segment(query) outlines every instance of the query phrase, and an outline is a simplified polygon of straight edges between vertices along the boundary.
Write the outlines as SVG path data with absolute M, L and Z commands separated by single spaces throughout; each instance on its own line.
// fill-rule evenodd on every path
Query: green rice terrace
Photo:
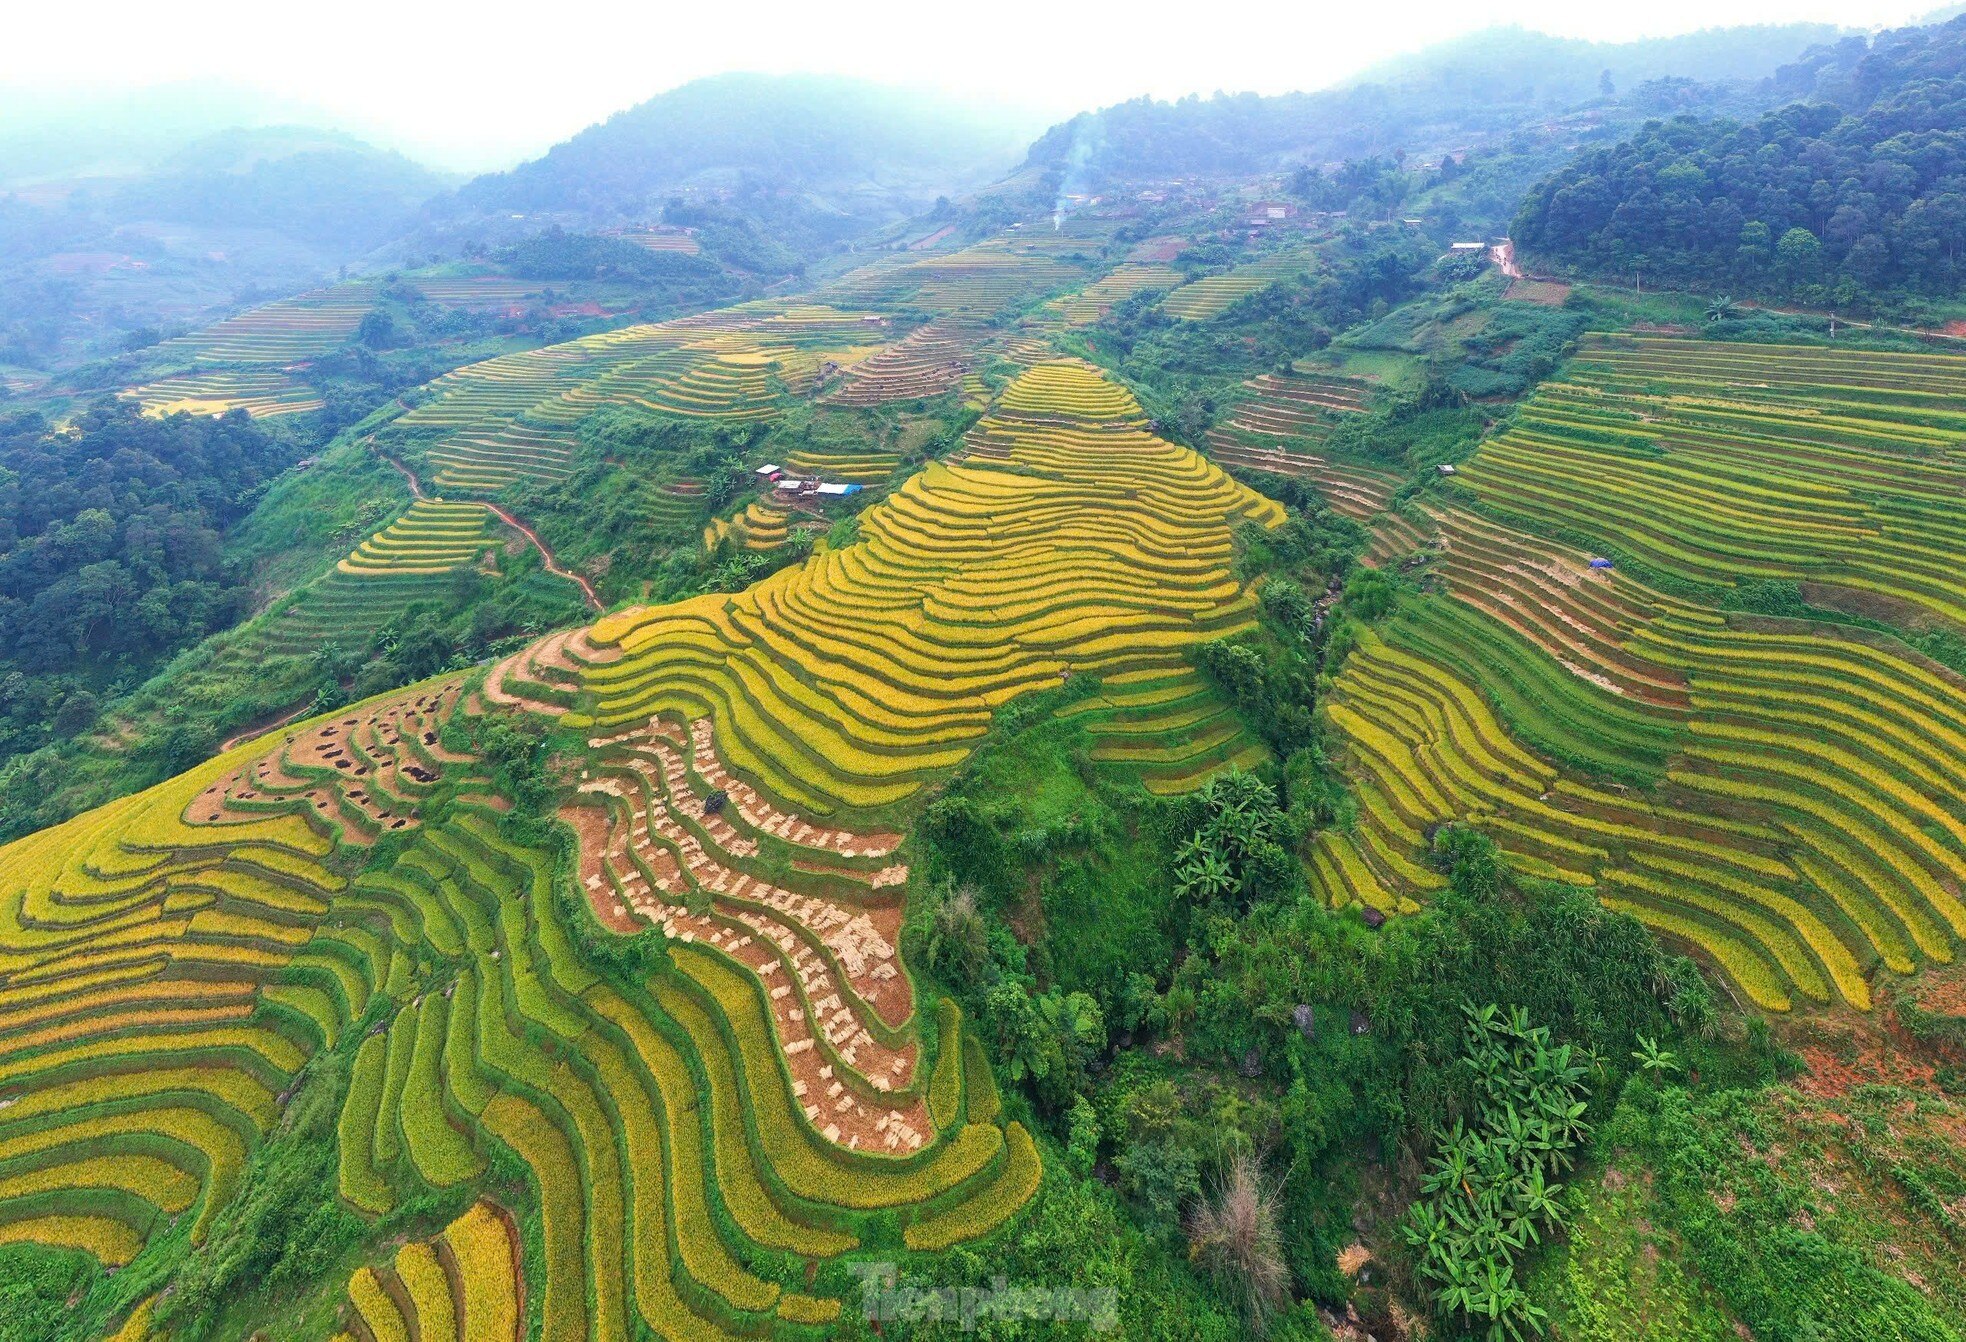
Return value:
M 1775 578 L 1844 589 L 1900 610 L 1966 625 L 1966 578 L 1958 572 L 1959 498 L 1966 485 L 1966 450 L 1959 446 L 1966 390 L 1959 359 L 1944 354 L 1861 354 L 1805 347 L 1730 346 L 1652 338 L 1606 338 L 1589 343 L 1560 380 L 1546 386 L 1521 410 L 1516 427 L 1486 446 L 1459 477 L 1486 505 L 1550 529 L 1585 536 L 1668 577 L 1714 587 Z
M 102 677 L 36 760 L 49 791 L 128 774 L 0 847 L 0 1342 L 543 1342 L 1121 1337 L 1149 1342 L 1625 1342 L 1941 1342 L 1966 1336 L 1966 600 L 1966 352 L 1938 330 L 1884 324 L 1830 337 L 1813 316 L 1576 283 L 1535 302 L 1431 211 L 1466 165 L 1347 164 L 1377 195 L 1334 202 L 1337 177 L 1071 185 L 1067 163 L 883 228 L 722 302 L 550 315 L 549 289 L 476 259 L 301 293 L 179 339 L 117 412 L 170 448 L 281 452 L 229 529 L 115 532 L 119 555 L 209 543 L 238 592 L 212 635 Z M 328 375 L 369 315 L 428 302 L 471 336 L 308 439 L 310 416 L 346 394 Z M 763 234 L 739 191 L 540 241 L 679 267 Z M 961 1318 L 1025 1289 L 1030 1317 Z M 55 538 L 112 550 L 81 511 Z M 573 325 L 474 326 L 509 310 Z
M 182 355 L 201 363 L 289 364 L 328 352 L 353 336 L 363 317 L 373 308 L 378 286 L 366 281 L 338 285 L 267 304 L 162 345 L 163 356 Z
M 330 1065 L 348 1079 L 332 1118 L 332 1192 L 359 1221 L 455 1221 L 297 1307 L 308 1321 L 345 1319 L 354 1337 L 494 1336 L 517 1321 L 550 1337 L 818 1335 L 837 1320 L 854 1261 L 938 1251 L 988 1234 L 1034 1195 L 1042 1165 L 1026 1126 L 1005 1114 L 985 1057 L 953 1002 L 922 997 L 899 951 L 910 871 L 901 828 L 924 786 L 960 767 L 998 706 L 1079 673 L 1106 688 L 1061 716 L 1089 731 L 1095 760 L 1165 791 L 1265 755 L 1182 659 L 1182 649 L 1251 622 L 1250 595 L 1226 570 L 1235 525 L 1277 526 L 1282 512 L 1187 450 L 1152 436 L 1130 395 L 1083 364 L 1052 361 L 1019 376 L 961 450 L 864 514 L 858 539 L 739 594 L 615 614 L 585 630 L 552 635 L 497 663 L 273 730 L 180 777 L 6 849 L 5 1108 L 0 1114 L 0 1238 L 73 1251 L 133 1275 L 157 1255 L 196 1253 L 222 1225 L 303 1077 Z M 273 627 L 296 646 L 371 616 L 353 606 L 480 562 L 495 543 L 484 505 L 427 500 L 364 541 Z M 558 833 L 517 822 L 497 753 L 516 730 L 555 742 Z M 168 1326 L 171 1299 L 129 1300 L 133 1327 Z M 763 317 L 832 325 L 820 309 Z M 739 525 L 757 538 L 770 520 L 753 509 Z

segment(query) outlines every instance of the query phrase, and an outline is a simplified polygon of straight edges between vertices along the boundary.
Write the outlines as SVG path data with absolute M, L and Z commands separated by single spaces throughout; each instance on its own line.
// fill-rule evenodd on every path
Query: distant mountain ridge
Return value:
M 1335 89 L 1271 96 L 1228 94 L 1168 102 L 1140 99 L 1085 113 L 1053 127 L 1033 145 L 1025 166 L 1066 174 L 1085 183 L 1153 176 L 1234 175 L 1432 147 L 1452 148 L 1477 136 L 1507 132 L 1537 113 L 1554 113 L 1658 79 L 1717 83 L 1760 81 L 1776 66 L 1841 33 L 1831 25 L 1793 24 L 1725 29 L 1626 43 L 1598 43 L 1554 37 L 1515 27 L 1491 28 L 1375 66 Z
M 47 168 L 64 162 L 71 175 L 53 175 L 31 185 L 0 189 L 0 364 L 46 365 L 115 352 L 129 333 L 197 320 L 254 295 L 310 288 L 404 231 L 422 203 L 455 180 L 342 132 L 293 125 L 252 125 L 180 138 L 108 139 L 69 147 L 66 157 L 33 158 Z
M 498 227 L 502 215 L 542 216 L 572 228 L 648 221 L 671 196 L 708 197 L 747 193 L 808 198 L 801 212 L 829 233 L 846 236 L 925 208 L 942 194 L 982 183 L 1013 164 L 1036 126 L 1029 119 L 950 102 L 937 96 L 848 78 L 736 74 L 695 80 L 614 115 L 511 171 L 485 174 L 431 204 L 425 218 L 433 227 Z
M 43 91 L 0 87 L 0 192 L 26 182 L 68 177 L 115 175 L 155 170 L 199 139 L 245 128 L 326 124 L 328 115 L 299 101 L 231 85 L 175 83 L 131 90 L 99 91 Z

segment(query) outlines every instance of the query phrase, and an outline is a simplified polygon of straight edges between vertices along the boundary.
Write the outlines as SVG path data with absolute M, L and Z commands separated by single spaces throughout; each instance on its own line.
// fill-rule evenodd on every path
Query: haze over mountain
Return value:
M 692 82 L 622 111 L 511 171 L 484 175 L 428 206 L 426 219 L 448 231 L 536 229 L 544 219 L 573 226 L 602 226 L 651 220 L 670 196 L 697 202 L 733 195 L 768 196 L 776 210 L 828 240 L 839 240 L 925 208 L 942 195 L 986 182 L 1012 165 L 1038 127 L 1028 115 L 859 80 L 829 77 L 728 74 Z
M 292 126 L 223 129 L 173 143 L 161 130 L 150 139 L 105 138 L 66 157 L 73 176 L 49 175 L 0 196 L 0 363 L 30 364 L 113 348 L 125 332 L 192 320 L 257 293 L 289 292 L 316 284 L 407 227 L 417 206 L 453 180 L 342 133 Z M 59 160 L 37 152 L 14 161 L 53 169 Z
M 1167 102 L 1142 99 L 1079 115 L 1049 130 L 1032 148 L 1026 166 L 1065 172 L 1079 185 L 1140 175 L 1234 174 L 1383 153 L 1464 150 L 1492 134 L 1526 129 L 1539 114 L 1554 114 L 1662 79 L 1724 86 L 1764 80 L 1770 69 L 1839 34 L 1831 24 L 1790 24 L 1722 29 L 1621 43 L 1595 43 L 1507 27 L 1490 28 L 1378 64 L 1336 88 L 1264 98 L 1238 94 Z
M 277 125 L 330 125 L 331 117 L 321 108 L 293 98 L 224 82 L 185 82 L 126 89 L 48 89 L 0 84 L 0 189 L 53 179 L 123 175 L 154 168 L 195 140 L 221 131 Z

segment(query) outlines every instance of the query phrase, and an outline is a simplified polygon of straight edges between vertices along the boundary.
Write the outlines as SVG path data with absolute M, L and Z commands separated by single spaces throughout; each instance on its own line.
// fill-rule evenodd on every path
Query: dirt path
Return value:
M 312 706 L 314 700 L 309 697 L 287 712 L 273 719 L 249 727 L 227 739 L 219 747 L 217 753 L 222 754 L 247 741 L 270 732 L 299 718 Z
M 1900 326 L 1859 320 L 1831 314 L 1823 311 L 1763 304 L 1752 300 L 1736 300 L 1737 307 L 1785 315 L 1832 319 L 1835 325 L 1851 329 L 1868 330 L 1934 340 L 1955 341 L 1966 340 L 1966 330 L 1951 329 L 1960 323 L 1948 323 L 1947 327 L 1939 329 Z
M 485 506 L 508 525 L 525 536 L 540 553 L 544 566 L 548 572 L 574 583 L 581 589 L 588 604 L 598 613 L 606 609 L 589 581 L 582 576 L 559 565 L 550 550 L 531 528 L 498 505 L 486 501 Z
M 487 509 L 525 537 L 539 553 L 547 572 L 578 585 L 591 609 L 604 613 L 605 607 L 589 581 L 582 576 L 561 566 L 551 551 L 534 530 L 500 506 L 483 500 Z M 421 501 L 427 498 L 416 475 L 400 461 L 374 448 L 372 440 L 364 440 L 377 455 L 401 474 L 407 482 L 414 499 Z
M 1508 279 L 1518 280 L 1527 278 L 1515 259 L 1513 240 L 1494 245 L 1491 249 L 1491 257 L 1493 262 Z

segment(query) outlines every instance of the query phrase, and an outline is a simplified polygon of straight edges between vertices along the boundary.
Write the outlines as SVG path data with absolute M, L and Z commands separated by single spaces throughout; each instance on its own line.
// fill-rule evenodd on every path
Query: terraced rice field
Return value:
M 0 851 L 0 1231 L 132 1264 L 182 1216 L 202 1239 L 311 1054 L 339 1050 L 349 1080 L 337 1126 L 336 1196 L 371 1219 L 442 1192 L 475 1196 L 494 1168 L 523 1170 L 526 1193 L 475 1207 L 437 1238 L 390 1245 L 351 1276 L 342 1317 L 350 1338 L 506 1336 L 519 1315 L 548 1336 L 803 1336 L 836 1318 L 852 1257 L 939 1249 L 992 1232 L 1033 1194 L 1042 1170 L 1030 1135 L 1002 1119 L 993 1085 L 953 1003 L 920 1003 L 897 951 L 908 871 L 872 810 L 907 798 L 961 760 L 1001 702 L 1079 671 L 1102 679 L 1087 717 L 1101 764 L 1172 792 L 1253 754 L 1185 660 L 1196 641 L 1246 626 L 1253 602 L 1229 571 L 1232 529 L 1281 514 L 1189 451 L 1152 437 L 1133 398 L 1086 365 L 1049 362 L 1019 377 L 953 463 L 934 465 L 863 517 L 862 540 L 736 594 L 629 612 L 535 643 L 471 680 L 456 675 L 275 732 L 162 785 Z M 462 725 L 480 714 L 529 714 L 582 734 L 558 815 L 575 837 L 568 881 L 603 929 L 664 937 L 669 959 L 653 974 L 587 959 L 549 851 L 523 843 Z M 361 545 L 331 581 L 356 585 L 441 576 L 473 561 L 486 536 L 483 506 L 429 501 Z
M 646 719 L 593 742 L 564 815 L 578 839 L 574 887 L 606 927 L 667 937 L 670 961 L 653 973 L 590 961 L 555 890 L 555 856 L 508 833 L 490 779 L 453 730 L 461 716 L 550 708 L 615 653 L 562 633 L 493 669 L 480 692 L 454 678 L 395 693 L 241 747 L 166 784 L 0 850 L 0 1226 L 7 1238 L 76 1248 L 116 1267 L 137 1262 L 172 1226 L 202 1242 L 310 1056 L 336 1049 L 349 1077 L 337 1124 L 335 1197 L 367 1219 L 439 1194 L 471 1196 L 497 1164 L 524 1177 L 505 1207 L 480 1202 L 435 1239 L 386 1244 L 349 1280 L 343 1325 L 351 1338 L 512 1337 L 519 1326 L 549 1337 L 806 1335 L 837 1317 L 849 1256 L 935 1249 L 991 1232 L 1031 1196 L 1041 1169 L 1029 1134 L 1000 1118 L 994 1089 L 952 1003 L 917 1004 L 895 950 L 906 871 L 891 857 L 898 835 L 823 828 L 767 802 L 725 771 L 705 724 Z
M 353 575 L 424 574 L 447 572 L 474 561 L 491 545 L 487 532 L 491 514 L 483 505 L 474 503 L 447 503 L 440 500 L 416 500 L 403 516 L 359 546 L 354 553 L 337 565 L 341 572 Z
M 156 347 L 159 352 L 213 363 L 288 364 L 317 357 L 334 350 L 352 338 L 363 317 L 375 306 L 378 285 L 367 280 L 340 284 L 269 303 Z
M 325 645 L 364 639 L 418 601 L 441 600 L 456 572 L 481 564 L 486 553 L 502 545 L 505 534 L 483 504 L 417 500 L 400 518 L 362 543 L 325 576 L 299 591 L 286 608 L 266 622 L 261 643 L 270 651 L 305 655 Z
M 592 638 L 622 655 L 587 675 L 595 707 L 569 719 L 605 733 L 659 711 L 713 721 L 725 759 L 767 795 L 817 816 L 901 802 L 957 764 L 986 729 L 993 708 L 1016 694 L 1057 682 L 1067 672 L 1179 671 L 1193 642 L 1245 627 L 1251 600 L 1229 573 L 1230 531 L 1245 518 L 1278 523 L 1278 507 L 1234 483 L 1194 453 L 1153 437 L 1131 395 L 1082 364 L 1054 362 L 1031 369 L 1008 388 L 996 412 L 979 424 L 958 462 L 932 464 L 861 518 L 861 541 L 770 577 L 739 597 L 720 595 L 605 619 Z
M 518 1336 L 522 1320 L 520 1244 L 504 1211 L 491 1202 L 478 1202 L 434 1240 L 404 1243 L 389 1263 L 359 1268 L 350 1278 L 345 1311 L 374 1342 L 398 1339 L 425 1342 L 504 1342 Z M 332 1342 L 358 1342 L 355 1332 L 343 1331 Z
M 1174 795 L 1198 789 L 1218 772 L 1232 768 L 1253 768 L 1271 758 L 1269 751 L 1246 730 L 1217 691 L 1197 671 L 1145 668 L 1104 677 L 1096 694 L 1059 710 L 1058 717 L 1082 723 L 1090 739 L 1089 757 L 1109 773 L 1136 780 L 1155 795 Z
M 396 450 L 427 468 L 428 479 L 446 491 L 484 494 L 522 479 L 552 481 L 570 473 L 574 427 L 587 415 L 608 405 L 632 406 L 684 418 L 738 422 L 767 418 L 782 409 L 790 395 L 811 383 L 826 353 L 886 339 L 885 321 L 824 306 L 774 302 L 747 305 L 658 324 L 625 328 L 542 349 L 507 355 L 456 370 L 432 382 L 422 402 L 395 420 L 382 436 Z
M 1597 339 L 1518 411 L 1515 427 L 1484 446 L 1457 477 L 1485 506 L 1535 529 L 1559 530 L 1672 577 L 1719 587 L 1772 578 L 1822 584 L 1912 616 L 1966 626 L 1966 574 L 1960 570 L 1961 496 L 1966 488 L 1966 357 L 1623 337 Z
M 767 552 L 785 545 L 793 535 L 794 514 L 769 502 L 752 502 L 735 517 L 714 519 L 704 530 L 703 542 L 706 549 L 713 550 L 728 538 L 740 550 Z M 804 519 L 809 525 L 818 526 L 817 521 Z
M 821 300 L 840 306 L 944 316 L 987 317 L 1067 286 L 1085 276 L 1077 263 L 1048 254 L 1054 248 L 1025 241 L 995 239 L 952 253 L 919 257 L 891 257 L 849 274 L 819 292 Z
M 1227 418 L 1204 436 L 1211 457 L 1221 463 L 1290 474 L 1300 473 L 1290 456 L 1312 450 L 1324 442 L 1342 416 L 1366 410 L 1371 393 L 1369 385 L 1357 379 L 1327 374 L 1292 371 L 1286 374 L 1265 373 L 1243 383 L 1246 398 L 1233 405 Z
M 548 286 L 538 281 L 495 276 L 414 277 L 410 284 L 427 299 L 441 306 L 470 309 L 497 309 L 525 306 L 540 297 Z
M 256 371 L 223 369 L 168 377 L 129 390 L 126 394 L 136 398 L 145 414 L 159 416 L 177 413 L 217 416 L 239 408 L 258 419 L 316 411 L 324 406 L 318 391 L 282 371 Z
M 1193 321 L 1209 320 L 1227 311 L 1236 302 L 1272 284 L 1308 270 L 1315 264 L 1308 253 L 1282 252 L 1220 274 L 1201 278 L 1176 288 L 1162 304 L 1162 311 L 1177 319 Z
M 1120 266 L 1075 294 L 1055 300 L 1048 307 L 1068 326 L 1083 326 L 1099 322 L 1115 306 L 1126 299 L 1142 293 L 1178 288 L 1184 279 L 1179 272 L 1166 265 L 1129 263 Z
M 877 445 L 847 448 L 815 445 L 794 450 L 786 454 L 785 464 L 797 474 L 870 486 L 885 484 L 903 463 L 899 451 L 884 450 Z
M 1867 1008 L 1874 976 L 1952 960 L 1966 925 L 1966 681 L 1880 637 L 1722 613 L 1660 595 L 1625 577 L 1589 568 L 1584 556 L 1465 512 L 1443 511 L 1430 520 L 1445 595 L 1420 599 L 1347 661 L 1327 710 L 1349 753 L 1360 814 L 1354 831 L 1321 836 L 1313 869 L 1327 899 L 1403 910 L 1443 882 L 1423 859 L 1429 831 L 1444 820 L 1466 820 L 1489 832 L 1517 866 L 1532 875 L 1595 888 L 1606 903 L 1707 954 L 1747 998 L 1768 1009 L 1841 1000 Z
M 617 235 L 621 240 L 655 252 L 672 252 L 690 255 L 701 253 L 701 246 L 694 236 L 682 231 L 662 229 L 630 229 Z
M 886 346 L 848 368 L 843 383 L 825 395 L 825 402 L 847 406 L 865 406 L 938 397 L 955 390 L 971 367 L 981 332 L 974 324 L 953 320 L 939 320 L 928 323 L 892 345 Z

